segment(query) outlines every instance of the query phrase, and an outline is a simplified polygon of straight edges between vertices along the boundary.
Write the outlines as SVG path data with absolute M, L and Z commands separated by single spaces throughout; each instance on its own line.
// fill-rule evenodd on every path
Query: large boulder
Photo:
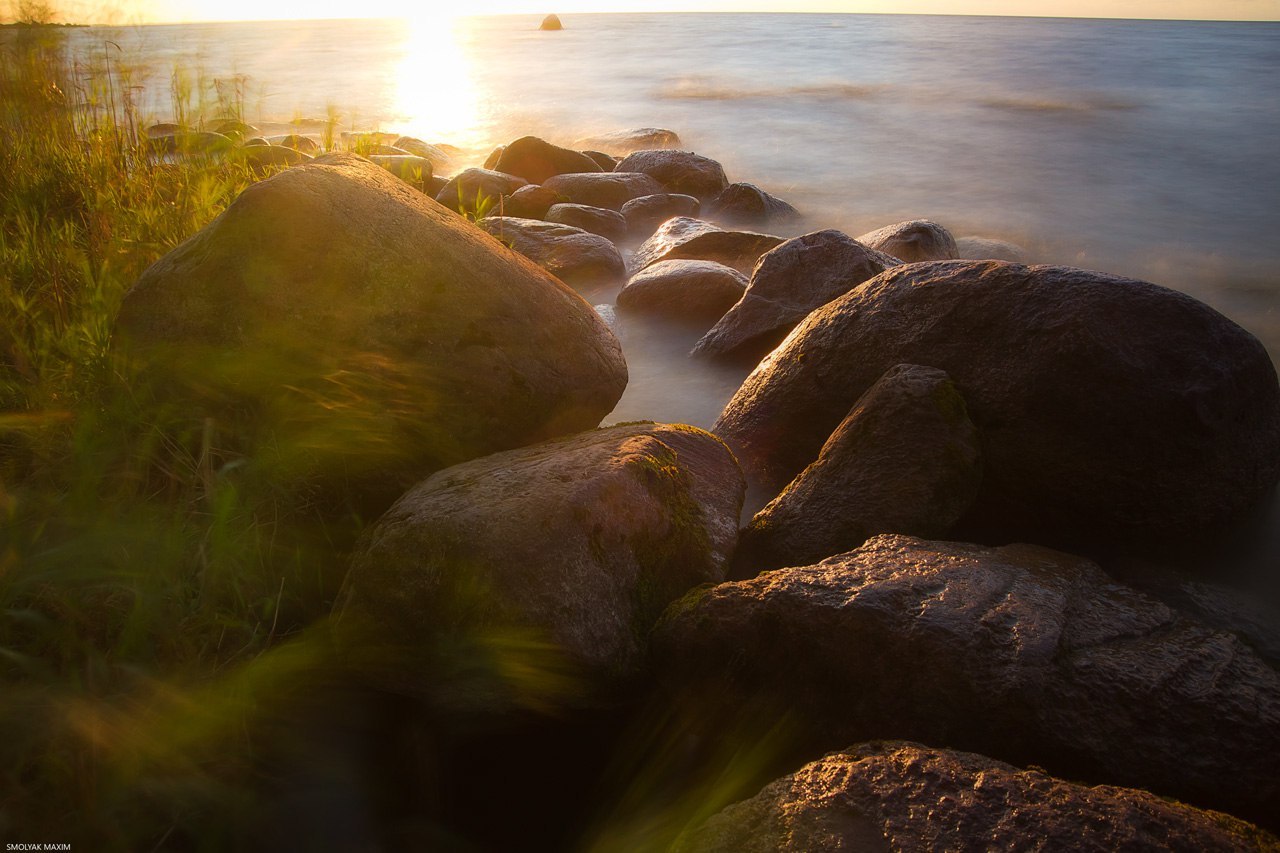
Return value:
M 669 192 L 693 196 L 701 201 L 716 197 L 729 185 L 723 167 L 717 161 L 688 151 L 668 150 L 645 150 L 632 153 L 623 159 L 616 168 L 619 172 L 639 172 L 647 174 L 659 181 Z
M 700 202 L 692 196 L 674 193 L 660 193 L 653 195 L 643 196 L 629 201 L 622 207 L 621 212 L 627 223 L 629 235 L 633 240 L 640 241 L 648 239 L 664 222 L 676 217 L 696 217 L 700 209 Z
M 843 744 L 869 739 L 902 738 L 970 750 L 1019 764 L 1035 763 L 1065 777 L 1144 788 L 1256 820 L 1280 814 L 1280 775 L 1275 774 L 1275 756 L 1280 754 L 1280 675 L 1231 634 L 1214 630 L 1108 578 L 1094 563 L 1029 544 L 995 548 L 880 535 L 860 548 L 811 566 L 783 569 L 691 593 L 673 606 L 654 632 L 655 666 L 676 694 L 696 693 L 725 711 L 724 727 L 739 713 L 787 720 L 795 735 L 795 758 L 810 759 Z
M 625 240 L 627 236 L 627 222 L 619 212 L 602 208 L 570 203 L 559 203 L 548 209 L 545 219 L 549 222 L 572 226 L 603 237 L 616 244 Z
M 681 425 L 631 424 L 585 433 L 566 439 L 486 457 L 439 472 L 409 491 L 378 523 L 353 561 L 341 604 L 342 640 L 367 677 L 382 688 L 413 695 L 452 710 L 486 712 L 521 706 L 565 706 L 613 701 L 642 675 L 650 629 L 668 604 L 695 585 L 722 579 L 736 539 L 744 482 L 731 452 L 708 432 Z
M 634 151 L 677 148 L 681 143 L 680 137 L 673 131 L 661 128 L 646 127 L 634 129 L 607 132 L 577 140 L 574 144 L 578 149 L 599 149 L 604 152 L 619 154 L 628 154 Z
M 670 320 L 703 328 L 712 323 L 741 298 L 747 282 L 746 276 L 736 270 L 712 261 L 690 260 L 660 261 L 633 275 L 616 299 L 618 311 L 658 315 Z
M 550 222 L 519 218 L 490 216 L 477 221 L 480 228 L 528 258 L 572 287 L 583 288 L 618 283 L 626 279 L 624 262 L 617 248 L 607 239 L 579 228 Z
M 942 226 L 927 220 L 913 220 L 893 224 L 860 236 L 859 242 L 909 263 L 927 261 L 955 259 L 959 256 L 956 243 L 949 231 Z
M 824 446 L 817 459 L 751 520 L 739 545 L 735 574 L 747 577 L 781 566 L 806 565 L 857 547 L 877 533 L 899 533 L 925 537 L 941 537 L 962 517 L 976 497 L 981 479 L 981 454 L 977 435 L 960 394 L 944 371 L 916 365 L 897 365 L 883 376 L 861 397 Z
M 435 470 L 478 456 L 593 427 L 613 408 L 627 382 L 619 344 L 586 302 L 541 269 L 361 157 L 338 153 L 281 173 L 246 189 L 219 218 L 150 267 L 125 297 L 116 325 L 116 340 L 190 405 L 192 418 L 210 417 L 215 424 L 251 415 L 260 426 L 261 443 L 249 449 L 258 464 L 275 463 L 286 475 L 334 481 L 369 479 L 398 490 Z
M 534 136 L 524 136 L 506 145 L 493 167 L 497 171 L 517 176 L 532 184 L 542 184 L 546 179 L 555 175 L 569 173 L 588 173 L 602 171 L 599 165 L 591 158 L 580 152 L 560 147 Z
M 687 217 L 677 217 L 667 221 L 648 239 L 638 247 L 629 262 L 629 269 L 633 274 L 659 261 L 684 259 L 717 261 L 749 276 L 761 255 L 784 242 L 783 238 L 750 232 L 726 231 L 710 223 Z
M 619 211 L 626 202 L 641 196 L 664 192 L 662 185 L 644 173 L 618 171 L 605 173 L 595 171 L 587 173 L 574 173 L 557 175 L 548 179 L 544 185 L 563 195 L 571 202 Z
M 782 486 L 809 464 L 856 399 L 895 363 L 916 363 L 944 369 L 953 379 L 981 436 L 984 460 L 983 488 L 962 529 L 982 541 L 1032 541 L 1089 553 L 1174 553 L 1194 544 L 1210 545 L 1271 491 L 1280 472 L 1280 388 L 1268 353 L 1252 335 L 1192 297 L 1147 283 L 1073 268 L 958 261 L 894 267 L 814 313 L 744 381 L 714 428 L 736 450 L 752 482 Z
M 797 218 L 799 213 L 792 205 L 749 183 L 735 183 L 729 185 L 708 203 L 707 217 L 724 224 L 757 226 L 766 225 L 774 221 L 785 221 Z
M 774 348 L 811 312 L 898 263 L 897 259 L 872 249 L 835 230 L 823 230 L 787 240 L 760 257 L 743 298 L 695 346 L 691 354 L 701 357 L 742 360 L 754 364 Z
M 814 853 L 948 850 L 1157 851 L 1176 849 L 1226 853 L 1274 849 L 1280 842 L 1256 827 L 1222 813 L 1207 812 L 1139 790 L 1108 786 L 1088 787 L 1054 778 L 1034 769 L 1024 770 L 974 754 L 894 741 L 862 744 L 824 757 L 768 785 L 754 797 L 728 807 L 680 837 L 671 853 Z
M 528 185 L 519 188 L 512 194 L 501 199 L 499 204 L 493 210 L 494 215 L 531 219 L 544 219 L 551 207 L 564 201 L 564 197 L 554 191 L 539 185 Z
M 512 194 L 528 183 L 524 179 L 489 169 L 469 168 L 451 178 L 441 191 L 436 195 L 435 200 L 450 209 L 468 216 L 483 216 L 495 211 L 502 197 Z

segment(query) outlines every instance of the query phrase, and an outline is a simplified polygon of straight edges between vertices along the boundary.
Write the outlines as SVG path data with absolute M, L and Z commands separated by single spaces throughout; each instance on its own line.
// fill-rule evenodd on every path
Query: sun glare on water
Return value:
M 403 55 L 396 70 L 393 109 L 402 122 L 401 130 L 430 142 L 446 141 L 467 147 L 481 144 L 480 129 L 482 118 L 481 99 L 467 45 L 471 36 L 469 26 L 464 19 L 443 16 L 433 12 L 430 17 L 404 18 L 407 34 L 402 44 Z

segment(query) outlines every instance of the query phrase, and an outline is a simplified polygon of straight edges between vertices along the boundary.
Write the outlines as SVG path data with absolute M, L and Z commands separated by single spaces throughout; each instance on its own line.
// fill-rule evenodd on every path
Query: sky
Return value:
M 439 3 L 420 0 L 291 0 L 45 0 L 63 11 L 61 18 L 78 22 L 107 23 L 174 22 L 212 20 L 267 20 L 309 18 L 392 17 L 445 20 L 452 14 L 523 14 L 539 16 L 553 11 L 561 15 L 586 12 L 659 12 L 663 11 L 877 13 L 1003 15 L 1234 20 L 1280 20 L 1280 0 L 793 0 L 561 0 L 465 0 L 453 13 L 440 11 Z M 15 9 L 19 0 L 6 0 Z

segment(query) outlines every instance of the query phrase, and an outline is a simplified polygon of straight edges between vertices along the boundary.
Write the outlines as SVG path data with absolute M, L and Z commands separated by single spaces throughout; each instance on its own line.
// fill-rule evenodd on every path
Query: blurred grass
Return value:
M 146 142 L 146 122 L 133 100 L 132 70 L 107 48 L 94 57 L 70 55 L 58 28 L 31 26 L 0 31 L 0 837 L 78 842 L 88 849 L 153 849 L 186 838 L 186 847 L 225 849 L 237 815 L 252 809 L 253 717 L 324 666 L 326 641 L 305 631 L 327 615 L 361 520 L 323 517 L 297 493 L 280 491 L 238 456 L 234 423 L 188 422 L 180 409 L 153 398 L 110 350 L 111 327 L 124 293 L 145 268 L 218 215 L 255 178 L 242 161 L 200 156 L 159 157 Z M 240 119 L 236 87 L 200 104 L 205 85 L 177 72 L 172 80 L 173 116 L 194 128 L 210 117 Z

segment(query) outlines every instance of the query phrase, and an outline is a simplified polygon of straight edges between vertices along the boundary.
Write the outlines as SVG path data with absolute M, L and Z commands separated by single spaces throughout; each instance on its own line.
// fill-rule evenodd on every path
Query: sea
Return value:
M 563 31 L 540 31 L 541 16 L 434 18 L 419 19 L 216 23 L 75 29 L 74 49 L 126 75 L 131 95 L 155 121 L 234 110 L 263 127 L 382 129 L 459 147 L 457 167 L 480 164 L 493 147 L 530 133 L 564 145 L 600 132 L 652 126 L 676 130 L 686 148 L 721 161 L 731 181 L 750 181 L 793 203 L 804 216 L 781 236 L 830 227 L 855 236 L 900 220 L 930 218 L 958 235 L 991 237 L 1019 244 L 1033 262 L 1068 264 L 1152 281 L 1199 297 L 1257 336 L 1280 359 L 1280 23 L 1256 23 L 843 14 L 562 14 Z M 605 292 L 584 294 L 615 324 L 628 360 L 632 382 L 611 420 L 655 419 L 710 426 L 745 374 L 692 361 L 685 354 L 698 335 L 612 314 Z M 1280 563 L 1280 504 L 1273 511 L 1271 555 Z

